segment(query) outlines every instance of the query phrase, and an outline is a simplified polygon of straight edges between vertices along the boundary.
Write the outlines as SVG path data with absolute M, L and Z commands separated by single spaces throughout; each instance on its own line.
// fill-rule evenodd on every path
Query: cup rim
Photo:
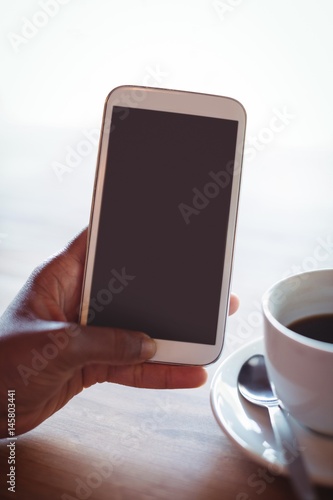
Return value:
M 315 339 L 309 338 L 295 332 L 284 325 L 274 317 L 269 308 L 269 301 L 273 291 L 279 285 L 297 277 L 313 274 L 317 274 L 330 272 L 333 276 L 333 268 L 323 268 L 310 271 L 306 271 L 301 273 L 297 273 L 277 281 L 265 291 L 262 297 L 262 308 L 264 315 L 269 322 L 284 335 L 288 337 L 299 344 L 307 346 L 325 352 L 333 353 L 333 344 Z M 333 282 L 332 287 L 333 289 Z

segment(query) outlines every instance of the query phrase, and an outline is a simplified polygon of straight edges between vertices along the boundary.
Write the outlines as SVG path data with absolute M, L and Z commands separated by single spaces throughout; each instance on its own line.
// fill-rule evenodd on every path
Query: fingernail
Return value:
M 157 347 L 155 341 L 151 338 L 147 336 L 145 336 L 142 341 L 140 357 L 143 359 L 149 359 L 155 355 Z

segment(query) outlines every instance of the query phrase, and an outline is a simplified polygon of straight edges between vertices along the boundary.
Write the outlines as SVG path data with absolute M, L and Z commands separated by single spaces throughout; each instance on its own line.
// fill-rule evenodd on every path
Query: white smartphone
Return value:
M 219 96 L 172 90 L 131 86 L 122 86 L 113 90 L 106 99 L 101 135 L 89 231 L 87 253 L 80 314 L 81 323 L 143 331 L 156 340 L 157 350 L 152 362 L 179 364 L 206 365 L 215 361 L 221 353 L 228 310 L 232 260 L 240 185 L 246 118 L 246 114 L 241 104 L 233 99 Z

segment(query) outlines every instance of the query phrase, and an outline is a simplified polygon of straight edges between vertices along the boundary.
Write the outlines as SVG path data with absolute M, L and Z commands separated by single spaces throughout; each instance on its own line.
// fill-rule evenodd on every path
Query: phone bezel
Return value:
M 232 98 L 184 91 L 134 86 L 120 86 L 111 91 L 107 97 L 105 103 L 97 164 L 89 227 L 87 252 L 84 275 L 80 313 L 80 324 L 87 324 L 92 278 L 97 240 L 103 188 L 107 162 L 107 154 L 110 136 L 113 107 L 117 106 L 132 107 L 151 110 L 166 111 L 185 114 L 236 120 L 238 125 L 234 171 L 232 178 L 231 198 L 220 299 L 216 338 L 216 343 L 212 345 L 155 339 L 157 344 L 157 351 L 151 362 L 178 364 L 207 365 L 214 362 L 220 356 L 223 347 L 225 327 L 228 313 L 230 283 L 231 279 L 232 263 L 240 188 L 246 121 L 246 113 L 242 105 Z

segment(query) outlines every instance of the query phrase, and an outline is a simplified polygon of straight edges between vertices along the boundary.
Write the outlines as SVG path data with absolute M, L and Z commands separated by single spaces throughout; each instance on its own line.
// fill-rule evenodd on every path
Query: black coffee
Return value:
M 333 343 L 333 314 L 325 314 L 321 315 L 317 315 L 304 318 L 298 320 L 293 322 L 287 326 L 289 329 L 306 337 L 325 342 L 329 343 Z

